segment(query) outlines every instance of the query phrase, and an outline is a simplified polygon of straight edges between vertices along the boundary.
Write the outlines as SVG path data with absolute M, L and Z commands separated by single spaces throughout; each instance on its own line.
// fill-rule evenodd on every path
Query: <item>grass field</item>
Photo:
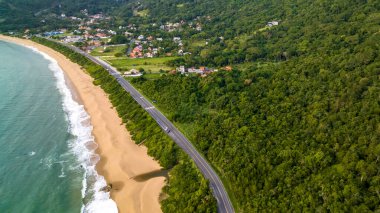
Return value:
M 125 53 L 125 49 L 128 47 L 125 45 L 120 45 L 116 46 L 108 46 L 105 52 L 104 47 L 98 47 L 94 49 L 91 53 L 91 55 L 96 56 L 113 56 L 117 53 L 119 52 L 121 53 Z
M 206 46 L 206 40 L 195 40 L 197 41 L 192 41 L 191 44 L 192 47 L 202 47 Z
M 145 10 L 137 11 L 134 13 L 138 16 L 143 17 L 147 17 L 149 14 L 149 10 L 147 9 Z
M 138 69 L 142 68 L 148 73 L 158 73 L 161 69 L 166 71 L 174 69 L 172 68 L 174 67 L 170 67 L 165 64 L 166 62 L 177 58 L 178 57 L 173 57 L 151 58 L 142 58 L 137 59 L 123 58 L 107 57 L 109 58 L 101 58 L 104 60 L 111 64 L 111 65 L 115 67 L 120 71 L 127 71 L 131 69 Z

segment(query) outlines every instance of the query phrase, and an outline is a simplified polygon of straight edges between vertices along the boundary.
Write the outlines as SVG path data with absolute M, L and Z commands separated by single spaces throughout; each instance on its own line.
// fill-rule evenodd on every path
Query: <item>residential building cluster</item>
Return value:
M 185 66 L 181 66 L 177 68 L 176 67 L 176 72 L 183 74 L 191 74 L 191 73 L 203 75 L 207 75 L 213 72 L 217 72 L 218 71 L 217 69 L 209 68 L 204 66 L 200 66 L 199 68 L 192 67 L 186 68 Z

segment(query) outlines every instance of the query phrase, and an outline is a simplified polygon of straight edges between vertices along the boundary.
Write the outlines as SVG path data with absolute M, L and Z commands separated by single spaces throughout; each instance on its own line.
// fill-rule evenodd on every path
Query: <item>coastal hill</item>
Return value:
M 28 1 L 18 0 L 0 0 L 0 31 L 16 31 L 28 29 L 55 29 L 58 27 L 64 27 L 70 24 L 69 22 L 62 19 L 61 15 L 79 15 L 81 10 L 85 10 L 91 12 L 91 13 L 104 12 L 108 11 L 116 7 L 124 1 L 122 0 L 87 0 L 83 1 L 67 0 L 32 0 Z
M 152 36 L 152 45 L 160 44 L 164 48 L 153 57 L 174 56 L 165 66 L 177 68 L 177 71 L 163 70 L 159 76 L 151 79 L 147 74 L 130 81 L 157 105 L 184 133 L 212 164 L 222 178 L 237 212 L 278 211 L 350 211 L 363 212 L 378 211 L 380 204 L 380 172 L 379 168 L 380 148 L 380 5 L 379 1 L 339 0 L 328 1 L 322 0 L 281 1 L 275 0 L 234 0 L 196 1 L 174 0 L 105 1 L 101 4 L 91 7 L 91 1 L 84 1 L 80 7 L 61 7 L 63 11 L 55 12 L 50 6 L 49 13 L 40 16 L 31 13 L 27 23 L 18 15 L 19 19 L 4 25 L 5 17 L 0 17 L 0 31 L 6 32 L 29 29 L 37 34 L 64 27 L 73 31 L 78 29 L 78 23 L 58 17 L 63 13 L 79 17 L 85 8 L 92 14 L 101 12 L 111 18 L 96 25 L 115 31 L 115 35 L 110 35 L 110 41 L 127 45 L 139 40 L 148 42 L 147 36 Z M 1 14 L 21 14 L 22 8 L 15 9 L 2 0 Z M 164 208 L 165 212 L 173 212 L 179 199 L 167 199 Z M 124 50 L 121 57 L 115 56 L 115 62 L 144 59 L 129 59 Z M 36 10 L 40 11 L 48 7 L 40 6 Z M 174 194 L 180 197 L 181 191 L 177 190 Z M 48 20 L 48 14 L 57 15 Z M 48 22 L 41 25 L 41 18 Z M 81 48 L 89 43 L 83 42 Z

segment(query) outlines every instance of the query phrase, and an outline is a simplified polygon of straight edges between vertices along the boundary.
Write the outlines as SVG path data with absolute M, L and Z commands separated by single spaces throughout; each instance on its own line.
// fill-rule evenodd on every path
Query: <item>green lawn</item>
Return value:
M 149 14 L 149 10 L 147 9 L 139 11 L 137 11 L 135 12 L 137 16 L 143 17 L 147 17 Z
M 176 59 L 178 57 L 173 57 L 151 58 L 145 58 L 133 59 L 127 58 L 103 57 L 105 58 L 101 58 L 106 61 L 116 68 L 120 71 L 127 71 L 131 69 L 138 69 L 143 68 L 147 73 L 151 72 L 154 73 L 158 73 L 161 69 L 166 71 L 170 70 L 174 69 L 173 68 L 166 65 L 165 62 L 169 61 L 170 60 Z
M 119 52 L 124 53 L 127 48 L 127 45 L 119 45 L 117 46 L 109 46 L 104 49 L 104 47 L 98 47 L 94 49 L 91 53 L 91 55 L 96 56 L 113 56 L 117 53 Z
M 144 76 L 146 79 L 153 80 L 161 77 L 164 73 L 146 73 L 148 74 L 144 74 Z

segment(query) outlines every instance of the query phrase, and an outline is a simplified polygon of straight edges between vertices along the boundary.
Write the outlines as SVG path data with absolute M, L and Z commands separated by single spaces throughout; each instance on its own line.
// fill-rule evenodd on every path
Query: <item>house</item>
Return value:
M 104 33 L 98 33 L 94 35 L 97 37 L 102 38 L 108 38 L 108 36 Z
M 190 73 L 203 74 L 203 71 L 201 69 L 197 69 L 193 67 L 191 68 L 189 68 L 188 71 Z
M 91 16 L 90 17 L 90 18 L 97 19 L 102 19 L 104 17 L 103 14 L 96 14 Z
M 63 34 L 63 32 L 55 31 L 51 31 L 53 32 L 46 32 L 42 34 L 45 36 L 53 36 Z
M 127 37 L 128 37 L 133 35 L 134 34 L 127 31 L 123 34 Z
M 117 33 L 116 32 L 112 30 L 108 30 L 108 33 L 112 35 L 116 35 Z
M 180 74 L 185 74 L 186 68 L 185 70 L 185 66 L 181 66 L 177 68 L 176 71 L 182 73 Z
M 137 77 L 142 76 L 142 72 L 141 74 L 138 70 L 134 69 L 129 70 L 131 71 L 124 72 L 124 76 L 129 77 Z
M 179 37 L 174 37 L 173 40 L 174 42 L 179 43 L 181 40 L 181 38 Z
M 149 52 L 145 54 L 145 57 L 149 58 L 153 58 L 153 54 Z
M 144 35 L 139 35 L 137 39 L 139 40 L 143 40 L 145 38 Z
M 141 45 L 139 45 L 134 48 L 133 49 L 130 54 L 131 59 L 132 58 L 143 57 L 143 52 L 142 54 L 143 48 Z
M 232 71 L 232 67 L 230 66 L 225 66 L 223 69 L 227 71 Z
M 74 16 L 72 16 L 70 17 L 69 18 L 74 21 L 76 20 L 80 20 L 82 19 Z
M 63 41 L 64 43 L 68 43 L 79 42 L 83 41 L 83 38 L 80 36 L 67 36 Z
M 137 51 L 142 51 L 143 50 L 143 46 L 141 45 L 139 45 L 134 48 L 139 50 Z
M 123 73 L 126 75 L 134 74 L 141 73 L 139 71 L 135 69 L 132 69 Z
M 279 25 L 279 22 L 277 21 L 270 21 L 272 22 L 268 22 L 267 25 L 269 27 L 275 26 Z
M 163 38 L 158 38 L 155 40 L 159 41 L 163 41 Z
M 102 42 L 99 40 L 94 40 L 93 44 L 94 42 L 94 46 L 98 47 L 102 45 Z

